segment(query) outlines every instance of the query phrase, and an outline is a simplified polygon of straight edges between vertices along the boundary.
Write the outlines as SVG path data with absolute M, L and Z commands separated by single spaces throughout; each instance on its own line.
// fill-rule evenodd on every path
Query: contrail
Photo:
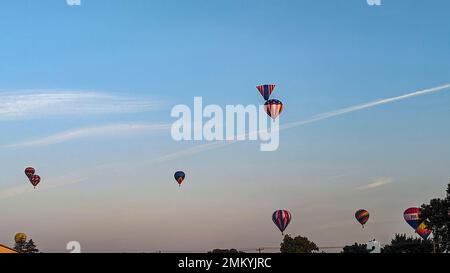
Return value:
M 73 140 L 84 138 L 109 135 L 127 134 L 138 131 L 154 131 L 165 130 L 170 128 L 170 124 L 160 124 L 138 123 L 128 123 L 124 124 L 112 124 L 93 127 L 88 127 L 76 129 L 48 136 L 43 138 L 31 140 L 19 143 L 0 146 L 0 148 L 19 148 L 37 146 L 42 146 L 61 143 Z
M 39 191 L 53 188 L 62 187 L 87 181 L 87 178 L 83 177 L 64 176 L 57 179 L 49 179 L 45 181 L 46 182 L 39 186 Z M 16 196 L 37 191 L 28 183 L 23 183 L 23 185 L 18 186 L 6 189 L 0 190 L 0 200 L 10 198 L 16 197 Z
M 165 102 L 144 98 L 136 98 L 119 96 L 107 93 L 102 93 L 87 91 L 42 90 L 29 90 L 27 91 L 20 91 L 10 92 L 0 95 L 0 121 L 13 120 L 20 120 L 35 119 L 44 117 L 61 116 L 101 115 L 102 114 L 125 114 L 147 112 L 161 108 Z
M 334 117 L 365 109 L 385 104 L 387 104 L 413 97 L 424 95 L 441 91 L 450 88 L 450 84 L 440 86 L 436 87 L 422 90 L 390 98 L 378 100 L 371 102 L 363 104 L 352 106 L 345 108 L 316 115 L 309 119 L 295 122 L 288 123 L 280 126 L 280 130 L 285 129 L 291 128 L 314 122 Z
M 308 119 L 284 124 L 279 127 L 279 130 L 284 130 L 293 128 L 319 121 L 370 108 L 410 98 L 424 95 L 438 92 L 450 88 L 450 84 L 446 84 L 437 87 L 421 90 L 398 96 L 374 101 L 344 108 L 316 115 Z M 219 148 L 228 145 L 239 142 L 238 140 L 231 140 L 229 141 L 218 141 L 210 143 L 198 145 L 187 149 L 163 156 L 155 160 L 157 162 L 161 162 L 170 160 L 185 156 L 196 154 L 205 151 Z M 257 134 L 259 131 L 244 134 L 247 136 L 243 139 L 248 139 L 248 135 Z

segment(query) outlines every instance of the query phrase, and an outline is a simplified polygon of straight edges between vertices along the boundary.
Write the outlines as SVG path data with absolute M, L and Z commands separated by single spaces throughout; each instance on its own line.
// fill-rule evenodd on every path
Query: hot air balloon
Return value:
M 15 233 L 14 239 L 16 243 L 24 243 L 27 239 L 27 235 L 24 233 L 17 233 L 16 235 Z
M 39 175 L 31 175 L 29 179 L 31 184 L 35 187 L 34 188 L 36 188 L 36 186 L 40 183 L 41 179 Z
M 283 236 L 285 230 L 289 224 L 292 218 L 291 214 L 289 211 L 285 210 L 278 210 L 274 212 L 272 216 L 272 219 L 275 225 L 278 227 L 282 234 Z
M 28 167 L 25 169 L 25 173 L 28 178 L 29 178 L 33 175 L 35 174 L 35 169 L 32 167 Z
M 361 209 L 357 211 L 356 210 L 355 217 L 357 220 L 362 226 L 364 229 L 364 226 L 367 222 L 370 216 L 368 211 L 363 209 Z
M 183 182 L 185 178 L 185 173 L 182 171 L 177 171 L 176 173 L 175 171 L 174 177 L 175 179 L 178 183 L 181 188 L 181 185 Z
M 280 115 L 283 110 L 283 105 L 281 101 L 275 99 L 271 99 L 271 100 L 266 101 L 264 105 L 265 109 L 265 112 L 274 120 Z
M 416 230 L 415 230 L 418 235 L 422 237 L 422 239 L 426 240 L 432 232 L 432 231 L 428 229 L 425 223 L 421 223 Z
M 408 208 L 404 213 L 404 218 L 407 223 L 416 231 L 419 226 L 420 222 L 420 218 L 419 216 L 420 212 L 420 208 L 412 207 L 413 208 Z
M 426 223 L 421 222 L 420 217 L 420 208 L 414 207 L 410 208 L 408 208 L 404 213 L 404 218 L 407 223 L 414 229 L 416 233 L 424 239 L 424 240 L 428 238 L 432 231 L 427 228 L 425 224 Z
M 275 87 L 275 85 L 273 84 L 267 84 L 263 85 L 260 85 L 256 87 L 259 91 L 266 101 L 269 100 L 270 97 Z

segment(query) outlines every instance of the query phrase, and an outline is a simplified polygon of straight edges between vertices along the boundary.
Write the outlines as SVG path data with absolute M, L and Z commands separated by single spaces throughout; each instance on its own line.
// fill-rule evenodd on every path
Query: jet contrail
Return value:
M 37 146 L 42 146 L 56 144 L 78 139 L 90 137 L 114 135 L 131 133 L 137 131 L 154 131 L 165 130 L 170 128 L 170 124 L 160 124 L 138 123 L 127 123 L 123 124 L 112 124 L 93 127 L 88 127 L 71 130 L 41 138 L 18 143 L 0 146 L 0 148 L 19 148 Z
M 424 95 L 441 91 L 450 88 L 450 84 L 440 86 L 436 87 L 422 90 L 390 98 L 378 100 L 371 102 L 363 104 L 352 106 L 345 108 L 316 115 L 309 119 L 301 121 L 288 123 L 280 126 L 280 130 L 285 129 L 291 128 L 314 122 L 330 118 L 361 110 L 381 105 L 386 104 L 392 103 L 397 101 L 413 97 Z
M 387 104 L 413 97 L 434 93 L 450 88 L 450 84 L 446 84 L 440 86 L 422 90 L 394 97 L 374 101 L 344 108 L 316 115 L 308 119 L 284 124 L 279 127 L 279 130 L 284 130 L 293 128 L 319 121 L 342 115 L 369 108 L 375 107 L 380 105 Z M 220 141 L 198 145 L 187 149 L 163 156 L 155 160 L 155 162 L 162 162 L 175 159 L 181 157 L 199 153 L 201 152 L 218 148 L 235 143 L 240 142 L 236 140 Z M 249 135 L 258 133 L 258 131 L 245 134 L 246 137 L 243 139 L 248 139 Z

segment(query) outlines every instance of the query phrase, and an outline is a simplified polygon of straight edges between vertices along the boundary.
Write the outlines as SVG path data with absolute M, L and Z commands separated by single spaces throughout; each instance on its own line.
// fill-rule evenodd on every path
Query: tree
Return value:
M 311 241 L 309 241 L 307 237 L 298 236 L 294 238 L 293 238 L 289 235 L 285 235 L 285 236 L 281 244 L 281 248 L 280 249 L 281 253 L 311 253 L 314 251 L 319 251 L 319 249 L 315 243 Z
M 24 253 L 25 249 L 26 241 L 18 241 L 20 242 L 16 242 L 14 247 L 14 251 L 15 250 L 19 253 Z
M 391 244 L 386 246 L 382 249 L 382 253 L 433 253 L 433 244 L 431 240 L 425 240 L 417 238 L 411 237 L 407 237 L 406 234 L 395 234 L 395 238 L 391 240 Z
M 33 240 L 31 238 L 28 242 L 24 241 L 18 242 L 16 242 L 14 249 L 19 253 L 38 253 L 39 251 L 36 246 Z
M 435 252 L 441 252 L 450 251 L 450 244 L 449 240 L 450 234 L 449 235 L 450 223 L 450 182 L 447 189 L 447 197 L 442 199 L 437 198 L 430 200 L 430 204 L 423 204 L 421 208 L 421 220 L 424 221 L 428 228 L 432 230 L 434 244 L 435 246 Z
M 369 251 L 367 249 L 367 244 L 359 244 L 355 242 L 355 244 L 350 246 L 345 246 L 343 249 L 342 253 L 369 253 Z
M 36 246 L 32 239 L 30 239 L 25 245 L 25 253 L 38 253 L 39 251 Z

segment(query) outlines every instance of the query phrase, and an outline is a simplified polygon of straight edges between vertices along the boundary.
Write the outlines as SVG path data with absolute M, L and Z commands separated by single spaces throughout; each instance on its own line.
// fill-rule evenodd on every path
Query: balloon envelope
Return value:
M 261 85 L 257 86 L 257 88 L 260 93 L 266 101 L 269 100 L 270 97 L 275 87 L 275 85 L 273 84 L 264 84 L 266 85 Z
M 31 184 L 35 187 L 40 183 L 41 179 L 39 175 L 31 175 L 29 179 Z
M 404 218 L 407 223 L 415 230 L 419 227 L 420 221 L 420 216 L 419 218 L 420 210 L 421 209 L 414 207 L 410 208 L 408 208 L 404 213 Z
M 426 224 L 420 220 L 420 208 L 414 207 L 410 208 L 408 208 L 404 213 L 404 218 L 407 223 L 415 230 L 415 232 L 425 240 L 427 239 L 432 232 L 431 230 L 427 228 Z
M 271 99 L 271 100 L 266 101 L 264 105 L 265 112 L 273 119 L 275 120 L 281 113 L 283 110 L 283 103 L 280 101 L 275 99 Z
M 272 219 L 274 223 L 282 233 L 283 235 L 283 233 L 289 224 L 292 218 L 291 214 L 289 211 L 285 210 L 278 210 L 274 212 L 272 216 Z
M 420 237 L 421 235 L 422 239 L 426 240 L 432 232 L 432 231 L 428 229 L 425 223 L 421 223 L 416 230 L 416 232 Z
M 359 223 L 363 226 L 367 223 L 368 220 L 370 215 L 368 211 L 363 209 L 361 209 L 357 211 L 356 210 L 355 217 Z
M 35 174 L 35 169 L 32 167 L 28 167 L 25 169 L 25 173 L 28 178 L 29 178 L 33 175 Z
M 174 177 L 176 181 L 177 181 L 180 186 L 181 186 L 181 185 L 183 182 L 185 178 L 185 173 L 182 171 L 177 171 L 176 173 L 175 171 Z
M 24 233 L 17 233 L 16 235 L 15 233 L 14 239 L 16 243 L 22 243 L 26 241 L 27 239 L 27 235 Z

